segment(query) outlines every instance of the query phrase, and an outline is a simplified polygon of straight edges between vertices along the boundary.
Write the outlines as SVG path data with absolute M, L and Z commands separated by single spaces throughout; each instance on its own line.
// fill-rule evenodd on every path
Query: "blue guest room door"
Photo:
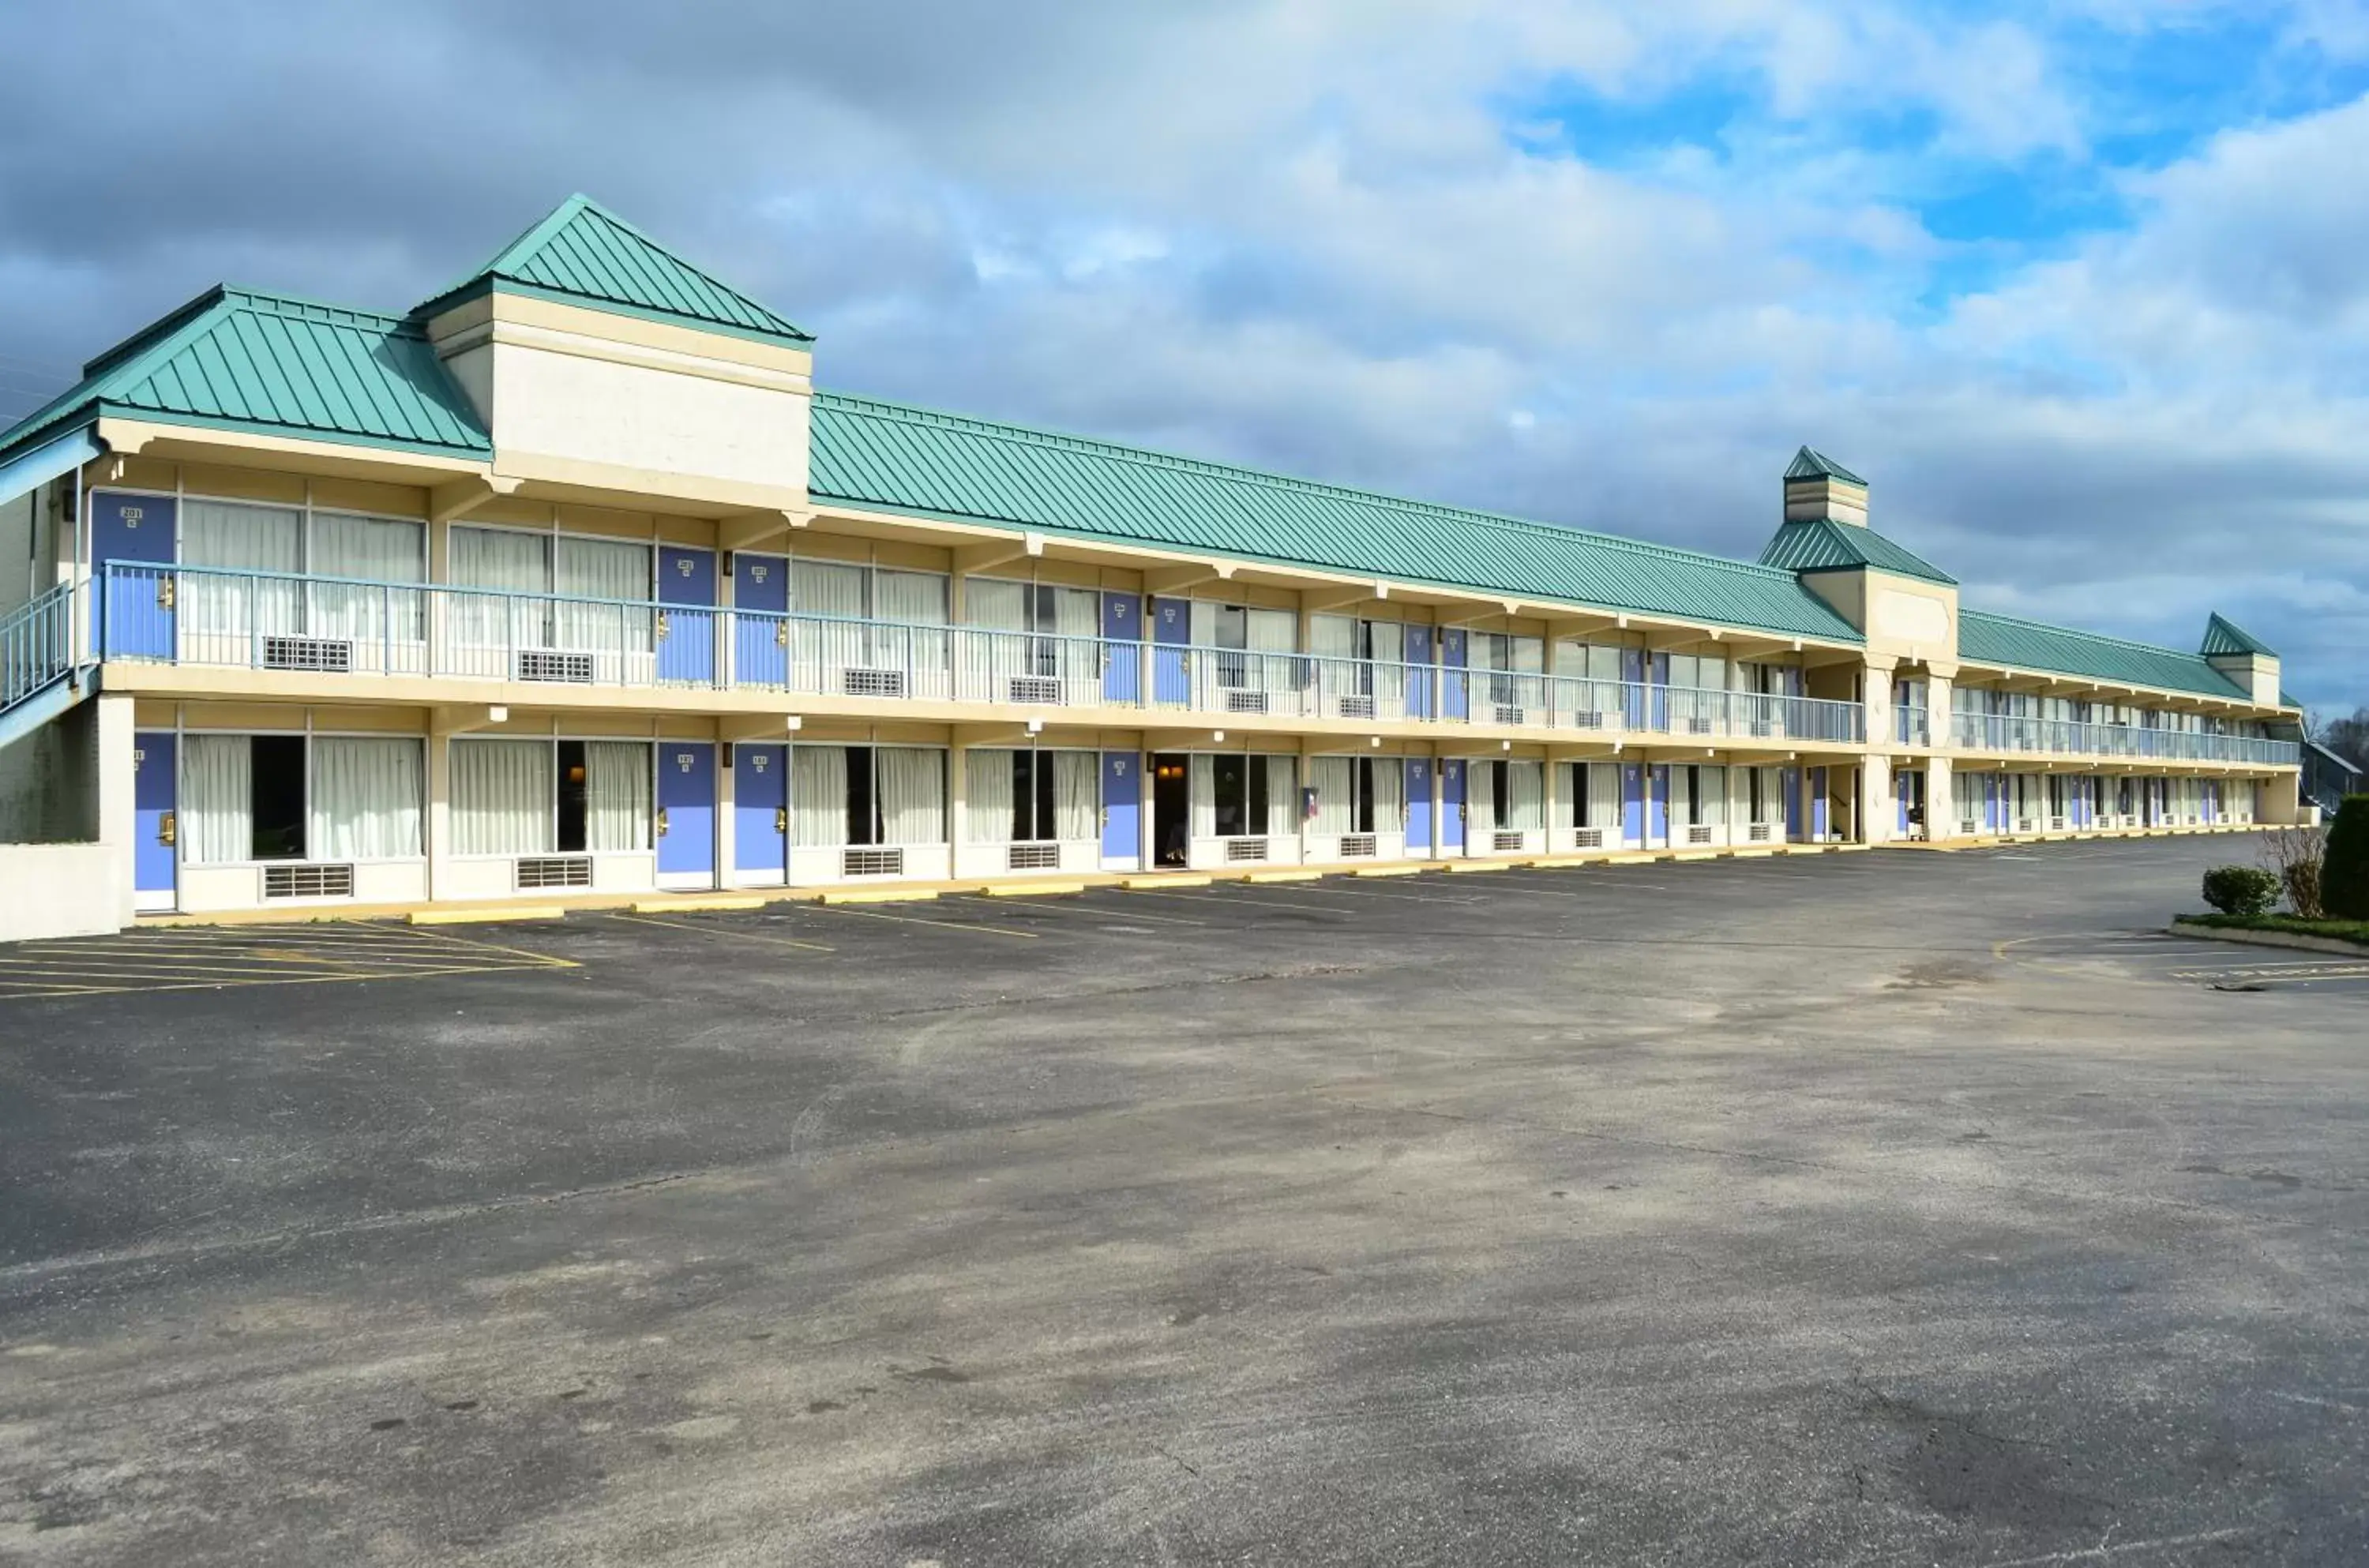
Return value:
M 1406 698 L 1408 716 L 1415 718 L 1433 717 L 1432 628 L 1427 625 L 1409 624 L 1403 627 L 1402 658 L 1407 666 Z
M 1165 705 L 1185 705 L 1191 701 L 1191 691 L 1184 647 L 1190 639 L 1190 620 L 1188 601 L 1158 597 L 1150 601 L 1154 640 L 1154 702 Z
M 1463 628 L 1448 628 L 1442 631 L 1440 639 L 1441 691 L 1442 713 L 1448 719 L 1465 719 L 1470 714 L 1470 683 L 1467 670 L 1469 657 L 1469 633 Z
M 1620 769 L 1622 830 L 1623 843 L 1629 847 L 1642 847 L 1645 833 L 1644 770 L 1642 764 L 1623 763 Z
M 138 732 L 134 739 L 135 870 L 136 907 L 142 910 L 168 910 L 177 907 L 177 737 L 171 732 Z
M 1467 763 L 1461 758 L 1440 761 L 1441 812 L 1439 825 L 1439 853 L 1443 854 L 1461 853 L 1465 842 L 1464 810 Z
M 1414 758 L 1406 760 L 1404 784 L 1406 808 L 1405 853 L 1411 856 L 1425 857 L 1432 853 L 1433 809 L 1430 762 L 1428 759 Z
M 734 862 L 738 882 L 754 885 L 772 885 L 786 880 L 788 837 L 788 747 L 781 744 L 742 744 L 734 746 Z
M 788 612 L 789 562 L 784 557 L 743 553 L 732 556 L 731 575 L 733 608 L 750 613 L 735 616 L 733 678 L 737 684 L 760 684 L 779 688 L 787 686 L 789 627 L 781 617 Z
M 1670 770 L 1665 763 L 1650 767 L 1648 777 L 1650 790 L 1648 805 L 1647 833 L 1653 847 L 1665 847 L 1669 841 L 1671 782 Z
M 658 871 L 662 886 L 705 887 L 714 885 L 715 858 L 715 746 L 712 742 L 661 741 L 658 747 Z
M 1101 858 L 1104 870 L 1136 870 L 1141 867 L 1141 758 L 1135 753 L 1113 751 L 1103 754 L 1102 775 L 1103 807 Z
M 160 570 L 138 570 L 108 580 L 93 632 L 95 646 L 110 657 L 171 658 L 177 654 L 174 574 Z M 92 549 L 97 569 L 102 572 L 109 560 L 164 567 L 176 560 L 177 503 L 170 498 L 101 493 L 92 498 Z
M 1140 598 L 1133 593 L 1105 592 L 1102 597 L 1101 612 L 1102 635 L 1104 639 L 1104 697 L 1107 703 L 1133 706 L 1140 702 Z
M 662 544 L 658 551 L 658 599 L 669 608 L 662 612 L 664 633 L 658 644 L 658 674 L 661 681 L 712 685 L 715 672 L 715 637 L 716 571 L 714 553 Z

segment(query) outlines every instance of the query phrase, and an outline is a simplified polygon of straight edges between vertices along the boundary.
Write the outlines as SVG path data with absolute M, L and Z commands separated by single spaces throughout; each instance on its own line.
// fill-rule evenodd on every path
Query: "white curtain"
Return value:
M 1300 825 L 1296 787 L 1295 759 L 1288 756 L 1270 756 L 1267 761 L 1268 795 L 1269 806 L 1268 832 L 1275 835 L 1297 834 Z
M 1064 588 L 1054 594 L 1055 631 L 1063 640 L 1059 646 L 1059 673 L 1074 692 L 1079 685 L 1099 684 L 1103 650 L 1095 640 L 1100 635 L 1101 615 L 1099 592 L 1090 589 Z M 1070 700 L 1084 700 L 1083 692 Z
M 310 569 L 315 576 L 363 579 L 369 582 L 418 583 L 425 580 L 425 527 L 418 521 L 323 512 L 314 517 Z M 315 634 L 365 643 L 389 638 L 414 643 L 423 638 L 424 601 L 419 592 L 327 583 L 311 586 Z
M 587 767 L 586 825 L 587 849 L 592 852 L 631 852 L 649 850 L 652 841 L 652 749 L 650 743 L 635 741 L 589 741 L 585 746 Z
M 836 848 L 847 844 L 848 773 L 846 750 L 838 746 L 795 746 L 791 796 L 795 844 L 811 848 Z
M 951 637 L 945 632 L 929 629 L 946 625 L 948 579 L 941 575 L 881 569 L 875 573 L 874 600 L 877 620 L 894 624 L 875 629 L 875 660 L 883 666 L 908 670 L 915 695 L 938 696 L 947 692 Z
M 997 631 L 1015 632 L 1028 629 L 1027 600 L 1029 586 L 1022 582 L 970 577 L 965 580 L 966 620 L 968 624 Z
M 1619 767 L 1612 763 L 1588 763 L 1587 768 L 1587 796 L 1585 826 L 1609 830 L 1620 828 L 1622 816 Z
M 1701 795 L 1701 819 L 1704 824 L 1716 828 L 1725 825 L 1729 782 L 1727 769 L 1722 766 L 1704 766 L 1699 770 L 1699 786 Z
M 309 837 L 311 857 L 317 860 L 378 860 L 418 856 L 422 853 L 423 757 L 421 741 L 407 738 L 320 738 L 313 742 Z
M 1331 615 L 1314 615 L 1310 618 L 1310 652 L 1324 658 L 1346 659 L 1357 658 L 1357 622 L 1355 618 Z
M 1216 835 L 1216 777 L 1215 758 L 1204 755 L 1192 755 L 1188 761 L 1191 809 L 1192 837 L 1202 840 Z
M 576 598 L 647 603 L 652 598 L 650 546 L 628 542 L 561 537 L 554 542 L 554 591 Z M 557 646 L 567 648 L 615 652 L 647 652 L 654 647 L 652 612 L 639 608 L 622 608 L 616 603 L 587 604 L 563 601 L 555 606 Z
M 977 700 L 1006 700 L 1012 677 L 1034 673 L 1031 639 L 1028 635 L 1030 585 L 1010 580 L 970 578 L 965 582 L 965 613 L 967 624 L 978 629 L 963 635 L 956 646 L 962 650 L 963 696 Z
M 1040 767 L 1048 755 L 1055 772 L 1055 834 L 1059 840 L 1074 841 L 1093 841 L 1099 837 L 1100 818 L 1098 796 L 1100 761 L 1098 753 L 1082 751 L 1039 753 Z
M 1339 757 L 1320 757 L 1310 760 L 1311 784 L 1317 794 L 1317 814 L 1312 825 L 1314 832 L 1333 837 L 1353 831 L 1354 774 L 1356 759 Z
M 252 752 L 249 736 L 192 735 L 184 737 L 181 781 L 176 807 L 184 856 L 192 865 L 245 862 L 253 858 L 252 790 Z
M 1403 826 L 1405 770 L 1401 759 L 1375 757 L 1372 761 L 1375 830 L 1379 832 L 1390 833 L 1401 831 Z
M 456 645 L 503 649 L 514 646 L 541 647 L 548 643 L 548 605 L 537 599 L 511 601 L 508 593 L 540 594 L 547 590 L 546 537 L 528 532 L 455 526 L 448 533 L 448 579 L 455 586 L 493 590 L 483 594 L 455 594 L 448 597 L 449 632 Z M 489 668 L 468 668 L 464 673 L 509 675 L 510 670 Z
M 1673 835 L 1679 836 L 1678 830 L 1692 823 L 1690 770 L 1684 766 L 1673 766 L 1669 771 L 1668 818 Z
M 1013 750 L 974 748 L 966 752 L 965 840 L 973 844 L 1001 843 L 1012 841 L 1013 807 Z
M 1274 654 L 1288 654 L 1297 651 L 1298 615 L 1289 610 L 1253 609 L 1248 612 L 1246 635 L 1247 646 L 1251 651 Z
M 839 563 L 796 560 L 792 563 L 792 611 L 800 618 L 793 622 L 793 646 L 796 667 L 791 681 L 793 690 L 837 693 L 841 687 L 840 670 L 869 665 L 863 621 L 865 614 L 865 568 Z M 804 617 L 830 617 L 827 620 L 808 620 Z
M 876 788 L 882 825 L 882 842 L 893 845 L 920 845 L 945 842 L 944 800 L 944 753 L 939 750 L 885 747 L 875 749 Z
M 1217 622 L 1219 606 L 1214 601 L 1196 599 L 1189 601 L 1188 632 L 1191 644 L 1196 647 L 1215 646 L 1217 638 Z
M 453 739 L 449 746 L 452 853 L 462 855 L 512 855 L 550 853 L 554 846 L 554 755 L 551 744 L 545 740 Z
M 303 514 L 295 509 L 216 501 L 185 500 L 181 509 L 179 559 L 185 565 L 294 576 L 303 571 Z M 180 611 L 183 631 L 200 639 L 200 658 L 245 662 L 246 648 L 231 645 L 254 634 L 290 634 L 301 631 L 300 584 L 288 580 L 191 575 L 184 580 L 187 590 Z

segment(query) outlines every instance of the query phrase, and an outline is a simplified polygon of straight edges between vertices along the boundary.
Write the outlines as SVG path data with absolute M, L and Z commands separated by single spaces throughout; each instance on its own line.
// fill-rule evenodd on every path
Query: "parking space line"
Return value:
M 1222 905 L 1304 910 L 1348 919 L 1350 911 L 1336 906 L 1310 904 L 1266 896 L 1262 888 L 1244 884 L 1231 884 L 1223 887 L 1214 887 L 1198 898 L 1186 894 L 1154 895 Z M 1294 887 L 1295 892 L 1322 892 L 1331 890 L 1316 887 Z M 1219 896 L 1230 889 L 1236 891 L 1236 897 Z
M 1183 917 L 1150 914 L 1139 910 L 1120 909 L 1082 899 L 1065 903 L 1005 897 L 993 900 L 991 907 L 1036 909 L 1067 914 L 1081 914 L 1098 921 L 1116 919 L 1206 927 L 1209 922 Z M 972 895 L 973 898 L 985 902 L 983 896 Z
M 928 920 L 916 917 L 894 915 L 876 910 L 839 906 L 814 906 L 819 910 L 834 916 L 872 919 L 933 928 L 976 932 L 1032 940 L 1041 940 L 1041 933 L 978 922 Z
M 698 924 L 658 917 L 612 913 L 606 918 L 624 922 L 681 930 L 707 936 L 727 937 L 742 941 L 828 954 L 836 952 L 835 948 L 824 944 L 790 938 L 770 936 L 762 933 L 744 932 L 728 926 Z

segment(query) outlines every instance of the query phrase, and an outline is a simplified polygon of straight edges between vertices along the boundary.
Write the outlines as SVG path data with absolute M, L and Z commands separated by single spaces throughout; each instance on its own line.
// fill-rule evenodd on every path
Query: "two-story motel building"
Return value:
M 0 440 L 0 932 L 111 928 L 145 914 L 883 882 L 2123 831 L 2288 820 L 2298 813 L 2296 725 L 2273 652 L 2216 615 L 2195 652 L 2147 646 L 1962 608 L 1952 578 L 1870 527 L 1866 483 L 1807 448 L 1784 474 L 1782 521 L 1755 563 L 815 390 L 810 337 L 580 197 L 565 203 L 464 282 L 399 317 L 218 287 L 90 361 L 83 381 Z

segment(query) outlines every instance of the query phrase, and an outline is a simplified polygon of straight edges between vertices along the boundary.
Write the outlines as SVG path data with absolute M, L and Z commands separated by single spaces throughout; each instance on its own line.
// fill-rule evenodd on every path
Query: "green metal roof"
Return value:
M 1959 655 L 1962 660 L 2012 669 L 2080 676 L 2112 682 L 2249 701 L 2251 695 L 2212 667 L 2203 656 L 1968 609 L 1960 612 Z
M 1184 550 L 1652 614 L 1849 644 L 1862 635 L 1788 572 L 1580 530 L 1452 508 L 860 397 L 822 393 L 813 402 L 810 489 L 817 500 L 1154 547 Z
M 1864 526 L 1847 525 L 1824 518 L 1782 523 L 1759 557 L 1761 565 L 1799 573 L 1871 567 L 1952 586 L 1957 580 L 1905 548 Z
M 1802 445 L 1784 474 L 1786 481 L 1809 480 L 1830 476 L 1865 488 L 1868 481 L 1814 449 Z
M 0 436 L 0 453 L 36 435 L 101 414 L 292 435 L 319 440 L 484 456 L 491 445 L 469 402 L 417 326 L 395 317 L 219 285 L 87 363 L 82 381 Z
M 773 312 L 681 258 L 618 216 L 579 193 L 569 198 L 465 280 L 413 312 L 420 318 L 478 289 L 493 288 L 560 298 L 606 310 L 803 347 L 813 338 Z
M 2227 655 L 2257 655 L 2272 658 L 2278 657 L 2275 652 L 2217 612 L 2210 615 L 2201 651 L 2204 656 Z

